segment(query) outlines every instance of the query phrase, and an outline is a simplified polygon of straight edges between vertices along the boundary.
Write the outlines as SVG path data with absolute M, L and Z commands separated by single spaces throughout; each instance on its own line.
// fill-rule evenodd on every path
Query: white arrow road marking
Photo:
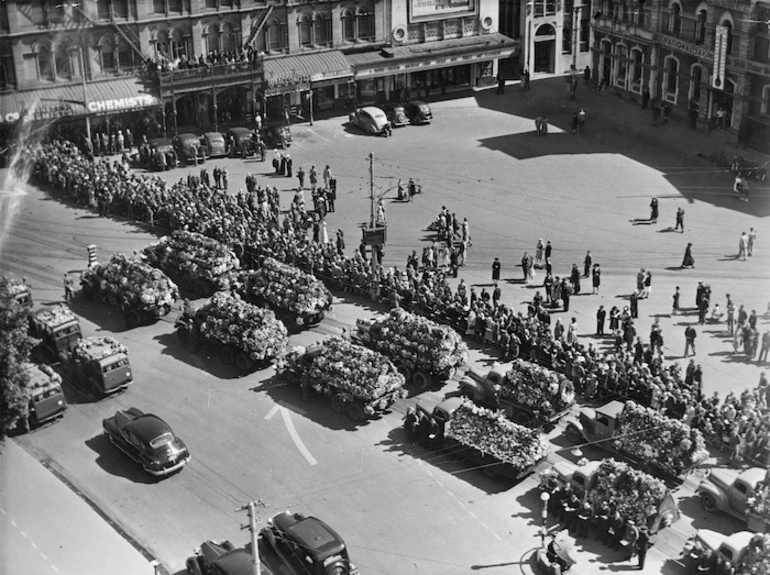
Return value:
M 274 405 L 265 417 L 266 420 L 270 420 L 280 411 L 284 423 L 291 438 L 297 448 L 306 460 L 311 466 L 317 464 L 317 462 L 302 441 L 298 434 L 291 418 L 289 410 L 285 407 L 281 405 Z

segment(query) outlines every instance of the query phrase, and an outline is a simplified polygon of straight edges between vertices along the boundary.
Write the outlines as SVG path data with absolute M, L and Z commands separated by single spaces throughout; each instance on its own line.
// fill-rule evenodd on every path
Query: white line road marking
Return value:
M 47 561 L 48 559 L 46 555 L 44 554 L 46 553 L 40 552 L 40 557 L 41 555 L 42 559 Z
M 279 401 L 278 403 L 283 407 L 300 415 L 306 415 L 307 411 L 302 409 L 287 402 L 283 401 Z
M 55 565 L 51 564 L 51 567 L 54 572 L 58 573 L 59 571 L 57 567 Z
M 277 405 L 279 404 L 273 406 L 273 407 L 264 418 L 264 419 L 269 420 L 280 410 L 281 410 L 281 405 Z
M 330 140 L 322 136 L 311 129 L 308 128 L 308 131 L 311 133 L 327 142 L 330 142 Z
M 485 529 L 489 530 L 489 528 L 486 524 L 479 520 L 478 521 Z M 474 514 L 474 518 L 476 517 Z
M 30 540 L 30 545 L 31 545 L 33 549 L 37 549 L 37 546 L 35 542 Z
M 495 537 L 499 540 L 501 540 L 501 538 L 498 534 L 493 531 L 492 534 L 493 532 L 494 537 Z
M 15 521 L 11 519 L 10 522 L 13 527 L 16 528 L 18 527 Z
M 26 531 L 20 530 L 20 533 L 22 537 L 26 539 L 27 538 L 27 534 L 24 532 Z
M 6 516 L 7 514 L 7 513 L 4 509 L 0 508 L 0 513 L 2 513 L 2 515 Z
M 302 455 L 304 456 L 306 460 L 311 466 L 317 464 L 317 462 L 301 440 L 290 417 L 290 412 L 285 408 L 281 407 L 280 409 L 283 420 L 292 439 Z

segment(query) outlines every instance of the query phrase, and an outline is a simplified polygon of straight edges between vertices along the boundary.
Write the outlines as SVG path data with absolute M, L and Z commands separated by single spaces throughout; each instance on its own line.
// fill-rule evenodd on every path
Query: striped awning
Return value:
M 352 79 L 353 74 L 350 64 L 341 51 L 337 50 L 327 50 L 318 52 L 265 58 L 263 65 L 266 88 L 266 94 L 271 95 L 300 90 L 310 89 L 311 85 L 316 86 Z
M 160 106 L 160 101 L 156 95 L 146 90 L 144 84 L 137 76 L 127 77 L 88 82 L 84 88 L 82 83 L 53 84 L 39 87 L 33 90 L 22 90 L 0 95 L 0 124 L 34 120 L 52 120 L 64 117 L 120 113 L 120 112 Z

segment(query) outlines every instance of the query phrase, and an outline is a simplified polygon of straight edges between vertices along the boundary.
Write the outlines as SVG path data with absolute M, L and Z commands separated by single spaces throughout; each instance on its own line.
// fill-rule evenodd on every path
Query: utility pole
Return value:
M 373 173 L 373 155 L 371 152 L 368 156 L 369 166 L 369 176 L 370 198 L 370 227 L 373 229 L 375 226 L 375 217 L 374 196 Z
M 85 116 L 86 132 L 86 136 L 89 142 L 91 141 L 91 129 L 89 112 L 88 107 L 87 81 L 86 78 L 86 68 L 85 63 L 86 61 L 81 38 L 81 42 L 79 46 L 79 51 L 80 61 L 83 99 L 83 103 Z
M 261 564 L 258 546 L 258 530 L 257 526 L 258 520 L 256 510 L 256 506 L 264 507 L 264 503 L 260 500 L 252 500 L 240 508 L 240 511 L 247 511 L 248 515 L 249 523 L 241 526 L 241 529 L 249 529 L 251 538 L 252 552 L 252 575 L 261 575 Z

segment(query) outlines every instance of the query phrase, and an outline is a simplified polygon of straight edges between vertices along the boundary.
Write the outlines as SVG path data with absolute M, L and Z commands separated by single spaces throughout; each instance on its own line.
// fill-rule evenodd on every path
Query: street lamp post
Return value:
M 91 132 L 90 119 L 88 107 L 87 86 L 86 77 L 85 58 L 82 43 L 79 47 L 79 51 L 81 74 L 83 97 L 83 105 L 85 109 L 86 133 L 87 140 L 91 142 Z
M 541 544 L 544 548 L 545 544 L 545 539 L 547 531 L 548 505 L 550 498 L 550 494 L 546 491 L 541 491 L 540 498 L 543 505 L 541 512 Z

